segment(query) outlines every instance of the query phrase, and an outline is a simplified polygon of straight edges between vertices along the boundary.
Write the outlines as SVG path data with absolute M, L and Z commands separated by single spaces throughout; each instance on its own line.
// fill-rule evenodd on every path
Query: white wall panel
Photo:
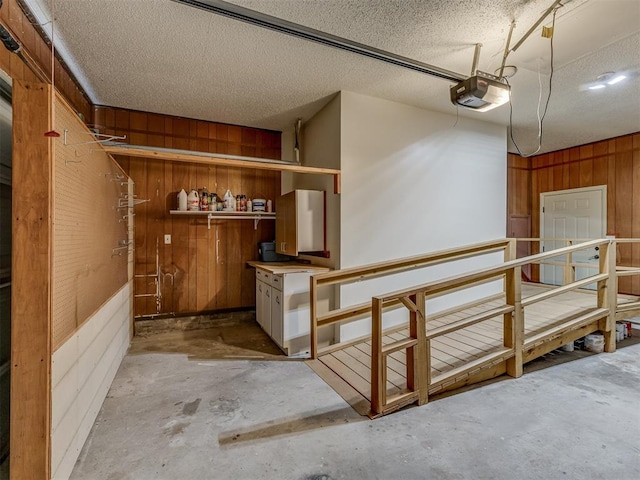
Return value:
M 57 479 L 67 479 L 70 474 L 123 358 L 128 348 L 130 340 L 131 302 L 131 284 L 128 283 L 107 301 L 97 313 L 92 317 L 54 353 L 52 367 L 52 478 Z
M 505 237 L 506 201 L 506 128 L 482 121 L 481 115 L 475 120 L 430 111 L 349 92 L 341 92 L 341 166 L 342 174 L 340 267 L 345 268 L 430 252 Z M 452 265 L 411 272 L 389 278 L 343 286 L 340 292 L 340 307 L 369 300 L 373 294 L 384 293 L 500 262 L 502 255 L 491 255 L 482 258 L 466 260 Z M 369 333 L 369 320 L 341 327 L 340 341 Z M 462 295 L 462 299 L 467 301 L 497 292 L 499 287 L 493 284 Z M 429 303 L 429 311 L 446 308 L 454 302 L 452 297 Z

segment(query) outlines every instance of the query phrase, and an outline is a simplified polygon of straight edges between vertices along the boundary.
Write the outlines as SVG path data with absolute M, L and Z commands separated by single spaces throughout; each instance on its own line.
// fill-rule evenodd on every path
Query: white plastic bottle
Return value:
M 187 211 L 187 199 L 188 195 L 184 189 L 182 189 L 178 194 L 178 210 L 181 211 Z
M 231 192 L 229 188 L 225 194 L 223 198 L 223 210 L 226 211 L 234 211 L 235 209 L 235 198 Z
M 199 211 L 199 195 L 196 189 L 192 189 L 187 198 L 187 209 L 190 211 Z

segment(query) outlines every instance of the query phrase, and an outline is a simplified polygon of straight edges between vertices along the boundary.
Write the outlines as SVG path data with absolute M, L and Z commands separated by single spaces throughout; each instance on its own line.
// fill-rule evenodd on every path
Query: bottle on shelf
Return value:
M 178 210 L 181 211 L 187 211 L 187 199 L 188 195 L 184 189 L 182 189 L 178 194 L 177 199 L 178 197 Z
M 187 210 L 192 211 L 198 211 L 199 209 L 199 197 L 198 193 L 196 189 L 192 189 L 187 198 Z
M 223 198 L 223 210 L 226 211 L 234 211 L 235 209 L 235 202 L 234 197 L 230 190 L 228 189 L 225 194 Z
M 200 201 L 199 208 L 201 211 L 205 211 L 209 210 L 209 193 L 207 187 L 203 187 L 200 193 Z

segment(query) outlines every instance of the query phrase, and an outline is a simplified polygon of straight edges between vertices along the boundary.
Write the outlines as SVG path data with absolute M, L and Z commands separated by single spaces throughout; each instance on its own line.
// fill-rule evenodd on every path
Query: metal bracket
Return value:
M 79 132 L 86 134 L 91 135 L 95 137 L 105 137 L 103 138 L 97 138 L 92 141 L 83 142 L 72 144 L 67 143 L 67 138 L 69 131 L 68 129 L 65 129 L 63 133 L 63 144 L 66 146 L 75 146 L 91 144 L 101 144 L 105 142 L 109 142 L 115 140 L 122 140 L 126 139 L 126 135 L 122 136 L 103 134 L 91 132 Z

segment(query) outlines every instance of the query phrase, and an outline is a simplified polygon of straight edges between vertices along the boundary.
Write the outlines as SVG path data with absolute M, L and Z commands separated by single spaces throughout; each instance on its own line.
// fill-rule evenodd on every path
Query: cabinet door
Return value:
M 276 243 L 275 248 L 277 253 L 296 256 L 297 252 L 295 242 L 295 191 L 281 196 L 277 201 L 276 210 Z
M 256 320 L 261 327 L 263 327 L 264 317 L 264 304 L 263 299 L 265 292 L 264 293 L 265 283 L 257 279 L 256 282 Z
M 267 334 L 271 335 L 271 317 L 272 287 L 266 284 L 263 284 L 262 309 L 262 321 L 261 326 Z
M 283 305 L 282 291 L 272 288 L 271 293 L 271 336 L 278 345 L 282 347 L 283 345 L 283 312 L 282 303 Z

